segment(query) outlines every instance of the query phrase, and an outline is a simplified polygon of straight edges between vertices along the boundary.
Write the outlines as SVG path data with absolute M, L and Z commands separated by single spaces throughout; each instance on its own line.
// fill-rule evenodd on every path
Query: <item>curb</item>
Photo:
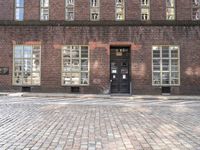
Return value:
M 139 100 L 200 100 L 200 96 L 191 96 L 185 95 L 187 96 L 182 95 L 178 96 L 166 95 L 168 96 L 162 95 L 111 95 L 107 94 L 109 95 L 87 94 L 76 94 L 58 93 L 0 93 L 0 96 L 20 97 L 31 97 L 54 98 L 89 98 L 95 98 L 112 99 L 122 99 Z

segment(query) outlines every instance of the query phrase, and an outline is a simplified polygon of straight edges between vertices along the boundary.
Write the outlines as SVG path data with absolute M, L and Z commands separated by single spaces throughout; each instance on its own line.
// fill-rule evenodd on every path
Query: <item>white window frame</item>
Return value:
M 23 6 L 17 6 L 17 0 L 15 0 L 15 19 L 17 21 L 23 21 L 24 19 L 24 7 L 25 1 L 23 0 Z M 16 13 L 17 15 L 17 9 L 20 9 L 18 10 L 22 9 L 23 11 L 23 18 L 21 19 L 17 19 L 16 17 L 17 17 Z
M 40 86 L 41 84 L 41 45 L 28 45 L 24 44 L 26 45 L 20 44 L 15 44 L 17 45 L 13 45 L 13 66 L 12 81 L 12 85 L 17 86 Z M 22 46 L 24 50 L 25 45 L 26 46 L 31 46 L 32 48 L 31 57 L 30 59 L 32 64 L 33 62 L 33 58 L 34 60 L 33 55 L 33 48 L 34 46 L 38 46 L 40 50 L 39 55 L 39 62 L 40 60 L 39 64 L 40 63 L 39 67 L 39 71 L 35 71 L 31 70 L 31 71 L 31 75 L 33 73 L 39 73 L 39 84 L 32 84 L 32 76 L 31 79 L 31 84 L 23 84 L 23 82 L 20 84 L 16 84 L 15 81 L 15 76 L 14 74 L 18 72 L 18 73 L 21 72 L 22 74 L 22 82 L 23 80 L 23 73 L 26 71 L 15 71 L 15 59 L 19 59 L 24 60 L 25 58 L 24 56 L 19 58 L 15 58 L 15 47 L 18 46 Z M 33 63 L 31 66 L 31 68 L 32 70 Z
M 75 0 L 65 0 L 65 20 L 68 21 L 74 21 L 75 19 L 75 9 L 74 11 L 75 7 Z M 68 18 L 68 13 L 72 13 L 73 14 L 73 18 L 72 19 Z M 71 3 L 68 3 L 68 1 L 71 1 Z
M 176 18 L 176 0 L 171 0 L 175 3 L 173 5 L 175 6 L 170 6 L 172 7 L 168 6 L 168 2 L 167 1 L 172 1 L 170 0 L 166 0 L 166 16 L 166 20 L 175 20 Z M 168 14 L 168 10 L 171 9 L 175 12 L 174 13 L 173 16 L 174 14 L 173 18 L 169 18 L 170 15 Z
M 196 21 L 194 20 L 200 20 L 200 0 L 192 0 L 192 5 L 191 3 L 192 7 L 192 20 Z
M 142 21 L 146 21 L 150 20 L 150 0 L 144 0 L 145 1 L 147 2 L 146 6 L 144 3 L 143 5 L 143 0 L 141 0 L 140 0 L 141 2 L 141 19 Z M 148 13 L 147 14 L 147 18 L 145 19 L 143 19 L 143 10 L 145 10 L 146 9 Z
M 48 6 L 43 6 L 42 4 L 44 0 L 40 0 L 40 20 L 43 21 L 48 21 L 50 16 L 49 14 L 49 10 L 50 2 L 49 1 L 51 0 L 48 0 Z M 44 15 L 44 10 L 47 10 L 48 12 L 47 16 L 48 15 L 48 17 L 46 20 L 44 16 L 45 16 L 47 15 Z M 43 16 L 42 17 L 42 15 L 43 15 Z
M 90 20 L 93 21 L 99 21 L 100 19 L 100 0 L 96 0 L 96 5 L 93 5 L 93 0 L 90 0 Z M 97 18 L 95 18 L 97 19 L 93 18 L 93 14 L 94 15 L 97 14 Z
M 62 59 L 61 66 L 61 85 L 64 86 L 89 86 L 90 84 L 90 59 L 89 46 L 87 45 L 63 45 L 61 49 L 61 61 Z M 68 47 L 66 46 L 70 47 L 70 64 L 73 62 L 71 61 L 72 59 L 71 47 L 74 46 L 78 46 L 79 48 L 79 61 L 80 65 L 79 67 L 79 71 L 74 71 L 76 72 L 70 71 L 64 71 L 64 66 L 63 62 L 64 62 L 63 52 L 65 47 Z M 79 84 L 64 84 L 63 76 L 64 78 L 64 76 L 62 75 L 66 73 L 79 73 Z M 88 84 L 81 84 L 81 73 L 88 73 Z M 88 49 L 88 55 L 87 59 L 85 58 L 81 58 L 81 47 L 87 47 Z M 81 60 L 88 60 L 88 66 L 87 71 L 81 71 Z M 70 80 L 72 80 L 72 77 L 70 77 Z
M 125 19 L 125 0 L 121 0 L 123 2 L 121 3 L 118 2 L 119 0 L 115 0 L 115 20 L 118 21 L 124 21 Z M 122 19 L 119 19 L 117 15 L 118 14 L 117 11 L 118 8 L 121 8 L 122 10 Z
M 176 45 L 152 45 L 152 86 L 180 86 L 181 81 L 180 76 L 180 46 Z M 178 58 L 172 58 L 171 55 L 171 51 L 169 47 L 169 57 L 163 58 L 162 55 L 162 48 L 163 46 L 176 47 L 178 48 Z M 168 59 L 169 61 L 169 71 L 164 71 L 162 70 L 163 66 L 162 65 L 162 61 L 163 59 L 166 60 Z M 162 73 L 164 72 L 169 73 L 169 84 L 165 84 L 161 83 L 163 82 Z M 176 84 L 172 84 L 171 81 L 172 76 L 171 75 L 173 72 L 176 73 L 174 72 L 178 73 L 178 78 L 175 79 L 178 79 L 178 83 Z M 159 47 L 160 51 L 160 57 L 158 58 L 154 58 L 153 55 L 153 50 L 154 52 L 153 48 L 155 47 Z M 171 60 L 178 60 L 178 64 L 177 68 L 178 67 L 177 71 L 173 71 L 171 70 L 172 66 L 171 64 Z M 160 60 L 160 66 L 159 64 L 160 70 L 158 71 L 154 71 L 154 60 Z M 160 75 L 160 82 L 159 84 L 155 84 L 154 81 L 154 73 L 159 73 Z

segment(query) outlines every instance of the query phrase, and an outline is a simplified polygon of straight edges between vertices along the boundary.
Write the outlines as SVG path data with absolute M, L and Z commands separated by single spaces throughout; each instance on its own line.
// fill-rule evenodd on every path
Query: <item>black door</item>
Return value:
M 130 57 L 129 48 L 111 48 L 111 60 L 110 65 L 111 85 L 111 93 L 130 93 L 130 75 L 129 70 L 130 66 L 129 59 Z

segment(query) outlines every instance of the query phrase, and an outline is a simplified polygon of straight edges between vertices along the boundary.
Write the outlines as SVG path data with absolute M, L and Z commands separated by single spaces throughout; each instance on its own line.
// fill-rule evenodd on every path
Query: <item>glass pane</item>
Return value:
M 169 73 L 167 72 L 163 72 L 162 75 L 162 84 L 170 84 L 169 81 Z
M 167 0 L 167 7 L 174 7 L 174 0 Z
M 175 18 L 175 9 L 173 8 L 167 8 L 167 13 L 166 13 L 168 21 L 169 20 L 174 20 Z
M 41 12 L 41 20 L 48 20 L 49 18 L 49 13 L 48 9 L 42 9 Z
M 81 73 L 81 84 L 88 84 L 89 83 L 88 80 L 88 73 Z
M 170 47 L 171 53 L 171 57 L 174 58 L 178 58 L 178 47 Z
M 23 46 L 15 46 L 15 58 L 23 58 Z
M 171 74 L 171 78 L 179 78 L 179 73 L 177 72 L 172 72 Z
M 35 58 L 39 59 L 40 57 L 40 46 L 33 46 L 33 49 L 32 54 L 33 52 L 32 57 Z
M 40 63 L 39 59 L 33 59 L 32 71 L 36 72 L 35 71 L 37 72 L 40 71 Z
M 81 60 L 81 71 L 88 71 L 88 60 Z
M 14 74 L 14 78 L 22 78 L 22 73 L 20 72 L 15 72 Z
M 157 59 L 153 60 L 153 70 L 156 71 L 160 71 L 160 59 Z
M 88 58 L 88 47 L 86 46 L 82 46 L 81 49 L 81 58 Z
M 72 62 L 72 66 L 79 66 L 80 64 L 79 63 L 79 59 L 73 59 Z
M 66 15 L 66 20 L 74 20 L 74 12 L 72 11 L 73 12 L 68 12 L 71 10 L 67 10 Z
M 162 49 L 162 57 L 167 58 L 169 58 L 169 46 L 163 46 Z
M 200 20 L 200 8 L 193 8 L 193 13 L 192 11 L 193 19 L 194 20 Z
M 175 85 L 178 84 L 179 84 L 179 80 L 177 79 L 171 79 L 171 84 Z
M 116 0 L 116 4 L 119 5 L 123 5 L 124 0 Z
M 24 59 L 23 64 L 23 71 L 26 71 L 31 72 L 31 59 Z
M 23 61 L 21 60 L 23 59 L 15 59 L 14 61 L 14 65 L 17 66 L 22 66 Z
M 70 85 L 71 83 L 71 73 L 66 73 L 64 74 L 63 75 L 63 84 L 66 85 Z
M 79 58 L 79 47 L 73 47 L 72 52 L 72 58 Z
M 153 50 L 153 58 L 160 58 L 160 50 Z
M 167 59 L 163 59 L 162 62 L 162 70 L 165 71 L 169 71 L 169 60 Z
M 174 59 L 172 59 L 171 62 L 171 71 L 178 71 L 178 60 Z
M 64 59 L 63 62 L 63 66 L 71 66 L 71 62 L 70 59 Z
M 41 7 L 48 7 L 49 5 L 49 0 L 41 0 Z
M 66 58 L 70 58 L 70 49 L 63 49 L 63 57 Z
M 32 56 L 32 46 L 24 46 L 24 58 L 31 58 Z
M 24 9 L 22 8 L 16 8 L 16 10 L 15 19 L 21 21 L 24 19 Z
M 153 84 L 157 84 L 157 85 L 161 84 L 160 73 L 161 72 L 154 72 L 153 75 Z
M 193 0 L 193 7 L 195 7 L 200 6 L 200 0 Z
M 20 66 L 16 66 L 14 67 L 14 71 L 19 72 L 23 71 L 22 70 L 22 65 Z
M 31 73 L 29 72 L 24 72 L 23 75 L 23 81 L 22 79 L 23 84 L 26 84 L 31 85 Z
M 16 0 L 16 7 L 24 7 L 24 0 Z
M 70 5 L 74 5 L 74 0 L 66 0 L 66 6 Z
M 14 84 L 17 85 L 21 85 L 22 83 L 22 78 L 14 78 Z
M 80 83 L 80 74 L 78 73 L 72 73 L 71 76 L 72 77 L 71 80 L 72 80 L 71 84 L 75 85 L 79 85 Z
M 35 85 L 39 85 L 40 83 L 40 74 L 38 73 L 32 73 L 32 84 Z
M 141 0 L 141 5 L 144 6 L 149 6 L 149 0 Z

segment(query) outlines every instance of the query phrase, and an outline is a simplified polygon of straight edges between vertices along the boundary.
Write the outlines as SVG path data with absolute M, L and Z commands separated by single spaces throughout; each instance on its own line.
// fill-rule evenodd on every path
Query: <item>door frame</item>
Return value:
M 112 94 L 128 94 L 132 95 L 132 77 L 131 72 L 132 74 L 131 69 L 131 57 L 132 59 L 131 54 L 131 45 L 122 45 L 124 44 L 120 45 L 116 44 L 118 45 L 110 45 L 109 51 L 110 55 L 109 67 L 110 67 L 109 71 L 110 83 L 110 88 L 109 93 Z M 111 87 L 112 89 L 111 84 L 112 84 L 111 81 L 112 83 L 111 74 L 111 60 L 112 62 L 111 55 L 111 49 L 113 48 L 128 48 L 129 58 L 128 56 L 129 67 L 128 65 L 129 77 L 129 87 L 130 85 L 129 90 L 129 92 L 127 93 L 114 93 L 110 92 L 112 91 Z

